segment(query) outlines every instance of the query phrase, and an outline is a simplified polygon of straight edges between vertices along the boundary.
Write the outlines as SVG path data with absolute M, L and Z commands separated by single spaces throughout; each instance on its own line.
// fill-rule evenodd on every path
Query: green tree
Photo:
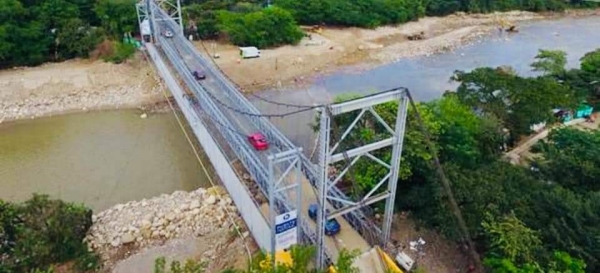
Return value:
M 95 5 L 94 10 L 97 16 L 102 21 L 102 26 L 106 31 L 109 34 L 114 38 L 120 38 L 124 33 L 133 32 L 136 28 L 137 22 L 135 6 L 136 0 L 98 0 Z
M 555 251 L 553 254 L 553 259 L 550 263 L 548 273 L 584 273 L 586 266 L 585 261 L 571 257 L 568 253 L 560 251 Z
M 600 75 L 600 49 L 596 49 L 596 50 L 585 54 L 580 60 L 581 62 L 581 70 L 590 73 L 597 75 Z
M 538 71 L 543 73 L 547 75 L 557 75 L 563 73 L 565 70 L 565 66 L 567 61 L 566 56 L 566 52 L 559 50 L 545 50 L 541 49 L 535 57 L 536 61 L 530 65 L 534 71 Z
M 549 122 L 553 120 L 552 109 L 559 107 L 564 108 L 574 107 L 581 99 L 575 91 L 567 86 L 561 84 L 554 79 L 548 77 L 522 78 L 503 68 L 479 68 L 469 72 L 457 71 L 452 79 L 461 83 L 457 90 L 457 95 L 462 102 L 480 111 L 497 117 L 510 132 L 514 141 L 521 135 L 529 133 L 531 125 L 542 122 Z
M 544 159 L 539 162 L 540 168 L 543 174 L 550 180 L 555 181 L 568 188 L 578 191 L 600 191 L 600 183 L 597 178 L 600 177 L 600 132 L 589 132 L 568 128 L 552 131 L 547 139 L 542 146 L 543 148 L 542 154 Z
M 84 207 L 72 204 L 68 204 L 58 200 L 51 200 L 46 196 L 33 195 L 35 196 L 22 204 L 12 204 L 0 202 L 0 246 L 2 250 L 0 257 L 0 272 L 27 272 L 38 269 L 44 270 L 55 264 L 80 259 L 86 262 L 77 262 L 81 270 L 91 270 L 96 269 L 98 261 L 97 257 L 88 251 L 87 246 L 83 240 L 92 223 L 92 211 Z
M 506 258 L 512 262 L 527 263 L 535 261 L 534 254 L 541 245 L 541 241 L 537 232 L 529 228 L 512 213 L 497 220 L 492 217 L 481 224 L 488 238 L 492 254 L 497 256 Z
M 261 10 L 261 11 L 242 14 L 224 11 L 222 11 L 218 14 L 219 28 L 222 32 L 226 34 L 231 42 L 237 45 L 244 46 L 255 46 L 261 48 L 286 44 L 294 44 L 300 41 L 303 36 L 303 34 L 296 24 L 295 20 L 289 12 L 281 8 L 274 7 Z
M 52 29 L 57 28 L 62 26 L 66 20 L 74 19 L 79 17 L 79 10 L 78 6 L 66 0 L 47 0 L 42 2 L 40 6 L 33 10 L 37 11 L 40 22 L 45 25 L 48 29 Z
M 57 38 L 59 42 L 59 50 L 63 58 L 82 57 L 88 57 L 90 51 L 94 49 L 102 37 L 100 33 L 96 31 L 79 19 L 74 18 L 64 22 L 58 33 Z

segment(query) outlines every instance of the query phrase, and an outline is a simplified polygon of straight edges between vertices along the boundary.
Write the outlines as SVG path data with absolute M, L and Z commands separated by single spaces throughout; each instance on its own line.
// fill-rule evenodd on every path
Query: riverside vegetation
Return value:
M 541 122 L 554 123 L 552 109 L 576 109 L 583 100 L 595 105 L 600 99 L 600 49 L 582 56 L 580 69 L 565 70 L 566 52 L 541 50 L 531 66 L 540 76 L 523 78 L 507 67 L 475 69 L 469 72 L 456 71 L 452 79 L 461 84 L 455 92 L 447 92 L 441 99 L 417 104 L 417 108 L 434 142 L 434 147 L 428 147 L 420 130 L 413 109 L 409 109 L 396 207 L 400 210 L 409 211 L 423 225 L 434 228 L 447 237 L 461 242 L 464 238 L 459 229 L 433 166 L 429 164 L 435 153 L 439 156 L 442 166 L 451 182 L 451 187 L 478 251 L 484 257 L 484 265 L 492 272 L 597 272 L 600 268 L 600 190 L 597 178 L 600 171 L 600 132 L 565 128 L 553 130 L 548 138 L 531 151 L 538 156 L 527 166 L 512 165 L 501 160 L 502 147 L 515 145 L 521 137 L 530 133 L 530 126 Z M 361 158 L 342 182 L 349 186 L 351 193 L 366 194 L 386 173 L 386 169 Z M 388 137 L 385 129 L 370 116 L 343 141 L 340 147 L 379 140 Z M 389 123 L 395 118 L 398 105 L 393 103 L 377 106 L 378 113 Z M 343 131 L 359 112 L 352 112 L 335 117 L 335 131 Z M 376 151 L 378 158 L 390 158 L 390 151 Z M 341 102 L 354 96 L 338 97 Z M 338 170 L 347 163 L 341 162 Z
M 251 45 L 265 47 L 297 43 L 304 36 L 297 24 L 325 24 L 339 26 L 375 27 L 380 25 L 401 23 L 417 19 L 426 15 L 445 15 L 460 11 L 473 13 L 511 10 L 548 11 L 560 11 L 566 8 L 597 7 L 597 3 L 589 1 L 531 0 L 522 1 L 506 0 L 432 0 L 428 1 L 388 0 L 365 0 L 355 1 L 333 0 L 309 0 L 303 1 L 275 0 L 272 7 L 264 8 L 265 1 L 251 0 L 243 1 L 193 0 L 185 2 L 184 11 L 186 33 L 205 38 L 225 37 L 237 45 Z M 134 52 L 134 46 L 117 42 L 125 33 L 137 33 L 137 21 L 134 0 L 42 0 L 36 1 L 14 0 L 0 0 L 0 68 L 24 65 L 35 65 L 50 61 L 59 61 L 76 57 L 87 57 L 92 53 L 109 61 L 121 62 Z

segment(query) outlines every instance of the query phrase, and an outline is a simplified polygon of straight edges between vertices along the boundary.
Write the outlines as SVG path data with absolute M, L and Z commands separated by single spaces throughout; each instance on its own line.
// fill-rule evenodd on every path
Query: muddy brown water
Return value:
M 96 210 L 105 209 L 115 204 L 154 196 L 179 190 L 189 190 L 208 185 L 207 179 L 172 113 L 150 115 L 145 119 L 141 119 L 139 111 L 112 111 L 69 115 L 26 121 L 21 121 L 0 125 L 0 199 L 11 201 L 21 201 L 27 199 L 34 193 L 48 194 L 52 197 L 85 204 Z

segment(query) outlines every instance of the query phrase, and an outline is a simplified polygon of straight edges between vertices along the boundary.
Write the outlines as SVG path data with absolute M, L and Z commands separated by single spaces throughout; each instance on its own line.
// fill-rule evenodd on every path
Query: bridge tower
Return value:
M 317 265 L 321 268 L 325 266 L 325 252 L 324 241 L 326 221 L 363 208 L 380 201 L 385 201 L 385 208 L 381 230 L 363 230 L 362 235 L 372 244 L 378 244 L 385 248 L 389 239 L 393 213 L 394 199 L 396 193 L 408 105 L 409 101 L 406 89 L 400 88 L 353 100 L 326 106 L 321 110 L 320 121 L 319 160 L 319 179 L 317 200 L 319 205 L 319 211 L 317 215 Z M 381 179 L 371 191 L 357 200 L 344 200 L 338 196 L 331 196 L 331 190 L 360 158 L 367 158 L 381 165 L 388 170 L 386 175 Z M 359 144 L 353 143 L 341 144 L 357 126 L 360 120 L 365 118 L 365 114 L 370 115 L 375 125 L 389 133 L 389 137 L 382 140 Z M 395 119 L 395 127 L 391 127 L 377 112 L 374 107 L 381 104 L 394 101 L 398 103 L 398 108 Z M 355 113 L 355 118 L 347 128 L 338 128 L 335 124 L 335 116 L 351 112 Z M 373 151 L 392 146 L 391 162 L 387 162 L 383 159 L 376 157 Z M 334 163 L 346 161 L 342 170 L 334 176 L 330 174 L 330 168 Z M 328 213 L 326 203 L 337 203 L 336 210 Z M 344 133 L 337 136 L 337 129 Z M 331 147 L 332 136 L 335 143 Z
M 185 33 L 184 32 L 182 17 L 181 6 L 181 1 L 179 0 L 146 0 L 149 1 L 153 1 L 160 7 L 165 11 L 167 12 L 169 17 L 175 21 L 179 26 L 179 29 L 177 30 L 174 29 L 173 31 L 180 31 L 181 34 Z
M 180 0 L 140 0 L 136 5 L 136 9 L 138 20 L 138 22 L 142 36 L 146 35 L 150 36 L 151 42 L 156 42 L 156 38 L 155 36 L 159 31 L 156 21 L 169 20 L 167 19 L 157 19 L 153 11 L 157 12 L 153 7 L 160 7 L 167 15 L 171 19 L 180 27 L 177 29 L 173 29 L 173 31 L 177 31 L 183 34 L 183 25 L 181 8 L 181 4 Z

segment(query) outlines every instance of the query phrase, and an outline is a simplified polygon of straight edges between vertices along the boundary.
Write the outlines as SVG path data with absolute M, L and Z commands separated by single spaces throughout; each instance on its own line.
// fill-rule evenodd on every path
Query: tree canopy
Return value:
M 600 133 L 571 129 L 553 130 L 546 141 L 539 145 L 536 168 L 509 164 L 500 158 L 503 146 L 511 146 L 507 133 L 515 140 L 529 133 L 530 125 L 540 122 L 554 123 L 553 108 L 574 109 L 586 96 L 591 97 L 594 83 L 589 81 L 591 74 L 596 73 L 595 52 L 582 57 L 582 69 L 563 70 L 563 52 L 540 51 L 534 67 L 539 67 L 544 75 L 529 77 L 519 76 L 509 68 L 478 68 L 468 72 L 457 71 L 453 78 L 461 83 L 455 92 L 449 92 L 435 101 L 417 103 L 417 108 L 434 142 L 434 147 L 427 147 L 414 115 L 414 109 L 409 109 L 401 165 L 401 173 L 396 201 L 398 209 L 410 211 L 420 223 L 435 228 L 446 236 L 459 241 L 463 240 L 444 190 L 431 164 L 433 148 L 437 153 L 471 236 L 484 259 L 484 263 L 491 272 L 527 272 L 535 273 L 558 272 L 596 272 L 600 267 L 600 188 L 596 178 L 600 176 Z M 386 174 L 386 170 L 371 162 L 362 163 L 360 159 L 341 180 L 358 185 L 360 193 L 368 192 Z M 367 116 L 348 137 L 345 145 L 375 141 L 386 137 L 385 130 L 377 126 L 374 117 Z M 358 116 L 357 111 L 335 116 L 331 131 L 342 131 Z M 381 117 L 392 124 L 399 105 L 388 103 L 374 107 Z M 384 149 L 373 152 L 387 163 L 390 159 L 390 151 Z M 347 96 L 337 101 L 355 97 Z

